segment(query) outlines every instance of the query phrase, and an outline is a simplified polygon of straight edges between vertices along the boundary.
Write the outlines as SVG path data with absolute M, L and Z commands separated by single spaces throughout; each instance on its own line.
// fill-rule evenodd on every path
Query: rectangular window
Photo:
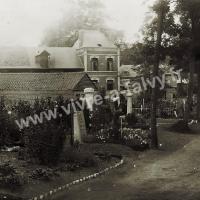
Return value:
M 114 63 L 112 58 L 108 58 L 107 61 L 107 71 L 113 71 L 113 67 Z
M 99 81 L 97 80 L 93 80 L 91 81 L 97 85 Z
M 92 58 L 91 61 L 92 70 L 94 71 L 98 71 L 98 64 L 99 66 L 98 62 L 98 58 Z
M 114 89 L 114 80 L 107 80 L 107 90 L 110 91 Z

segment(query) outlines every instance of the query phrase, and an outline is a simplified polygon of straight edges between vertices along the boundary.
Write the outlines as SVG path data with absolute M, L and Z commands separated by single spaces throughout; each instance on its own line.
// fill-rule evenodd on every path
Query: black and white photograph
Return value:
M 0 200 L 200 200 L 200 0 L 0 0 Z

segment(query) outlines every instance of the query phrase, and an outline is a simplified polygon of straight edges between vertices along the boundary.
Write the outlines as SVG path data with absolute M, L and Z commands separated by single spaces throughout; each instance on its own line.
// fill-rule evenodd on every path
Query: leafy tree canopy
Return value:
M 112 40 L 117 43 L 121 42 L 121 41 L 123 37 L 123 32 L 121 31 L 115 31 L 108 27 L 105 22 L 107 18 L 109 18 L 105 12 L 105 10 L 104 6 L 100 0 L 76 0 L 72 1 L 72 7 L 71 11 L 67 13 L 60 22 L 56 26 L 54 25 L 48 30 L 47 31 L 43 39 L 41 44 L 43 45 L 59 47 L 70 47 L 74 44 L 78 37 L 78 31 L 82 29 L 90 29 L 99 30 L 103 32 Z

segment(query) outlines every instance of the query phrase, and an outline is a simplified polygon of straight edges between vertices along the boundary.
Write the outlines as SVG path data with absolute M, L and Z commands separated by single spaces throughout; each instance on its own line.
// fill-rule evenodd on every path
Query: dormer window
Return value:
M 91 66 L 93 71 L 98 71 L 99 66 L 98 59 L 99 58 L 92 58 L 91 61 Z
M 50 55 L 45 49 L 44 51 L 40 53 L 40 54 L 35 57 L 36 61 L 37 65 L 38 64 L 43 68 L 49 68 L 50 56 Z
M 114 63 L 113 58 L 108 58 L 107 61 L 107 71 L 113 71 L 114 70 L 113 67 Z

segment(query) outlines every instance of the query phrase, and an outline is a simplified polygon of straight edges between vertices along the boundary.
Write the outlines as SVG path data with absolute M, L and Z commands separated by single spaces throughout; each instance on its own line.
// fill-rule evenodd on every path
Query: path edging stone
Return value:
M 124 160 L 122 159 L 121 158 L 120 162 L 116 163 L 116 164 L 99 171 L 95 173 L 81 178 L 73 181 L 69 183 L 62 186 L 56 187 L 58 188 L 53 189 L 46 193 L 42 194 L 41 194 L 30 199 L 28 200 L 44 200 L 49 198 L 50 197 L 51 197 L 59 192 L 69 189 L 71 187 L 87 181 L 91 179 L 94 179 L 100 176 L 101 175 L 105 174 L 107 172 L 117 168 L 122 165 L 124 164 Z

